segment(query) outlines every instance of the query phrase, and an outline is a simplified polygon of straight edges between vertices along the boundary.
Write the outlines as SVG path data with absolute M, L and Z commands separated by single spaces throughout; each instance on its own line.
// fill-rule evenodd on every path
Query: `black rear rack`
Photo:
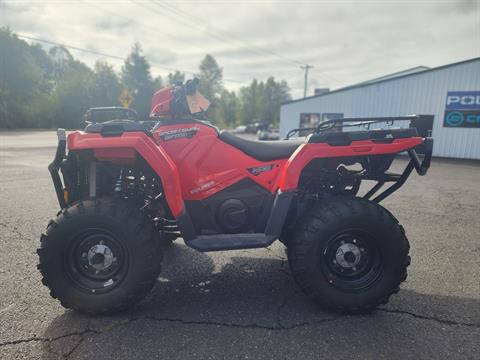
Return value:
M 379 191 L 385 183 L 393 183 L 393 184 L 371 200 L 378 203 L 397 190 L 403 185 L 414 169 L 415 169 L 420 176 L 424 176 L 430 167 L 433 149 L 433 139 L 429 137 L 423 139 L 423 145 L 425 148 L 425 155 L 422 161 L 414 148 L 407 150 L 410 160 L 404 170 L 401 174 L 386 172 L 379 177 L 378 174 L 373 177 L 363 177 L 363 180 L 373 180 L 378 182 L 362 197 L 369 199 Z
M 316 134 L 324 132 L 331 130 L 340 130 L 345 127 L 355 127 L 362 126 L 369 130 L 371 125 L 377 123 L 385 123 L 389 126 L 393 125 L 394 121 L 414 120 L 419 119 L 419 115 L 410 115 L 406 116 L 386 117 L 369 117 L 343 118 L 333 119 L 321 122 L 320 124 L 315 127 L 309 128 L 298 128 L 290 130 L 286 135 L 286 139 L 290 138 L 297 133 L 301 133 L 302 132 Z

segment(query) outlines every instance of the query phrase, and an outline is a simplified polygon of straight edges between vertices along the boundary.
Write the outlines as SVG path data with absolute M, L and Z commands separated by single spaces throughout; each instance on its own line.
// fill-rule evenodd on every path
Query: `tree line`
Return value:
M 83 115 L 88 108 L 99 106 L 120 106 L 118 98 L 123 90 L 127 89 L 134 99 L 130 107 L 136 110 L 141 120 L 148 119 L 151 97 L 155 91 L 166 85 L 185 80 L 186 74 L 177 70 L 164 77 L 152 77 L 149 61 L 143 54 L 140 44 L 136 43 L 122 66 L 120 73 L 116 73 L 113 66 L 104 61 L 97 61 L 92 69 L 80 61 L 75 59 L 66 47 L 56 46 L 46 51 L 38 44 L 31 45 L 20 39 L 7 28 L 0 28 L 0 128 L 8 129 L 21 128 L 51 128 L 62 127 L 71 129 L 84 127 Z M 238 92 L 230 91 L 223 85 L 223 70 L 212 55 L 206 55 L 200 63 L 197 76 L 200 80 L 199 91 L 213 103 L 206 117 L 219 127 L 233 127 L 237 125 L 261 122 L 278 125 L 280 104 L 291 99 L 289 87 L 285 81 L 276 81 L 273 76 L 264 81 L 253 80 L 248 86 L 241 87 Z

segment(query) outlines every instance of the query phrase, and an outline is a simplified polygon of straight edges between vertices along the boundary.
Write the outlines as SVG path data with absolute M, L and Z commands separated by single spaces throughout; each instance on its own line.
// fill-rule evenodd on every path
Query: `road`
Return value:
M 130 312 L 111 317 L 88 317 L 64 309 L 49 296 L 48 289 L 42 285 L 36 268 L 39 237 L 49 219 L 59 209 L 46 167 L 54 153 L 55 137 L 53 132 L 1 132 L 0 137 L 0 359 L 190 359 L 321 359 L 479 359 L 480 348 L 480 162 L 434 160 L 429 174 L 424 177 L 413 175 L 402 189 L 385 201 L 384 205 L 393 212 L 404 226 L 411 243 L 412 263 L 407 281 L 389 303 L 370 315 L 344 316 L 320 310 L 301 293 L 290 276 L 283 245 L 275 243 L 268 249 L 211 253 L 198 253 L 179 242 L 166 250 L 163 271 L 154 290 L 140 305 Z M 394 166 L 406 165 L 403 160 Z

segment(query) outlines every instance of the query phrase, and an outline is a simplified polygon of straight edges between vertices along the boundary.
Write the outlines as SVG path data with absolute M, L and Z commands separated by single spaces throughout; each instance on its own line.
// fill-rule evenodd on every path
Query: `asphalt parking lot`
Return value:
M 112 317 L 87 317 L 65 309 L 49 296 L 48 289 L 42 285 L 36 268 L 38 239 L 48 221 L 59 209 L 46 167 L 53 156 L 56 139 L 53 132 L 2 132 L 0 139 L 0 359 L 186 359 L 190 358 L 209 359 L 321 359 L 479 359 L 480 348 L 480 162 L 435 159 L 427 177 L 412 176 L 404 187 L 384 202 L 405 227 L 411 244 L 412 263 L 409 269 L 409 276 L 401 291 L 386 305 L 369 315 L 343 316 L 320 310 L 301 293 L 291 278 L 282 245 L 277 242 L 267 249 L 211 253 L 198 253 L 179 242 L 166 250 L 163 271 L 153 292 L 133 311 Z M 405 165 L 403 159 L 396 166 Z

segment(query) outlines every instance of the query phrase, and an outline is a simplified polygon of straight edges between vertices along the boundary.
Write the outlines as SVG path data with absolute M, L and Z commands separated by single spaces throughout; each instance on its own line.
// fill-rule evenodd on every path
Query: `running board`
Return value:
M 187 245 L 199 251 L 205 252 L 206 251 L 213 251 L 232 250 L 241 249 L 260 248 L 269 246 L 276 238 L 273 236 L 268 236 L 263 233 L 244 233 L 242 234 L 230 234 L 208 235 L 201 235 L 192 240 L 186 242 Z
M 266 247 L 272 244 L 281 234 L 290 206 L 292 200 L 295 195 L 293 191 L 283 193 L 279 191 L 276 196 L 272 208 L 264 233 L 217 234 L 207 235 L 197 235 L 195 228 L 188 212 L 184 211 L 176 220 L 186 245 L 203 252 L 210 251 L 234 250 Z

